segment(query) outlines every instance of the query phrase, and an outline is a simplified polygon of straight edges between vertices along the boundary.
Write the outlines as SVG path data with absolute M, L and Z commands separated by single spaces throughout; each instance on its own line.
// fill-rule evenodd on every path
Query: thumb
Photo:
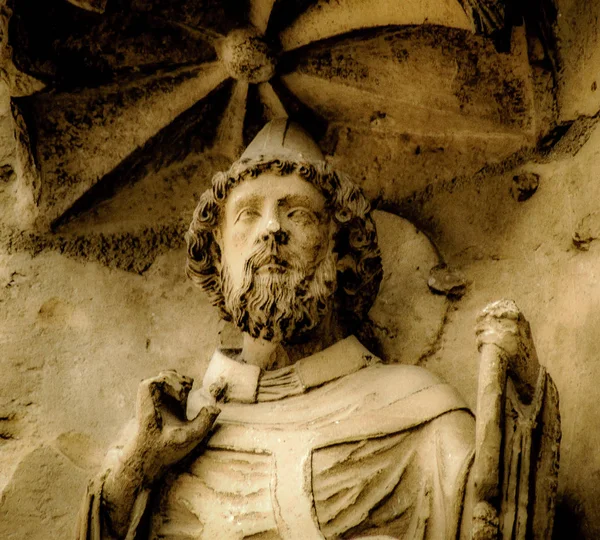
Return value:
M 206 393 L 204 389 L 200 388 L 201 389 L 192 390 L 188 397 L 187 403 L 186 414 L 187 421 L 190 421 L 197 417 L 198 413 L 204 408 L 215 405 L 217 400 L 211 395 Z

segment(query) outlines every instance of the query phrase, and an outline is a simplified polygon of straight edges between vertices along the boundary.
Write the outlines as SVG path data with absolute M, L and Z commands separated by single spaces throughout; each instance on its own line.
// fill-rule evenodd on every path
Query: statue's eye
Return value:
M 303 208 L 294 208 L 288 212 L 288 218 L 294 222 L 300 224 L 306 224 L 313 223 L 316 218 L 313 212 L 307 209 Z
M 237 215 L 235 222 L 236 223 L 241 221 L 244 222 L 252 221 L 260 217 L 260 213 L 256 209 L 250 208 L 243 208 Z

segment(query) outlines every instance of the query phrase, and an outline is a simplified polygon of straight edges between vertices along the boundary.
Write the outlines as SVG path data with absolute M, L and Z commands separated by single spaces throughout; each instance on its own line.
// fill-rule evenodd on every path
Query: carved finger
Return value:
M 188 431 L 191 439 L 200 442 L 207 436 L 221 411 L 218 407 L 212 406 L 208 406 L 202 408 L 196 417 L 188 423 Z
M 189 421 L 193 420 L 203 408 L 216 405 L 217 401 L 214 396 L 207 392 L 202 388 L 190 392 L 187 403 L 186 418 Z
M 210 385 L 208 391 L 212 398 L 216 401 L 222 401 L 225 397 L 228 384 L 224 377 L 220 377 Z
M 216 407 L 205 407 L 194 420 L 174 428 L 170 428 L 164 433 L 165 441 L 165 448 L 171 448 L 171 461 L 175 462 L 186 457 L 191 452 L 204 440 L 209 433 L 219 412 Z

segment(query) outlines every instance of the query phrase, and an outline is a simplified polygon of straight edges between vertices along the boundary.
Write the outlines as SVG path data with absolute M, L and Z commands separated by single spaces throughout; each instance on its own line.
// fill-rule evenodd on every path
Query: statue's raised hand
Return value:
M 138 389 L 136 411 L 136 425 L 135 434 L 124 449 L 124 454 L 130 459 L 138 456 L 145 483 L 152 483 L 174 465 L 190 454 L 208 435 L 220 411 L 217 407 L 208 403 L 202 407 L 196 417 L 188 421 L 186 417 L 187 400 L 193 380 L 174 371 L 164 371 L 155 377 L 142 381 Z
M 207 398 L 205 404 L 197 405 L 198 414 L 192 419 L 186 420 L 186 407 L 193 380 L 174 371 L 164 371 L 155 377 L 142 381 L 138 389 L 135 420 L 126 429 L 123 445 L 109 452 L 107 471 L 103 489 L 103 500 L 108 511 L 109 525 L 118 537 L 124 537 L 132 519 L 132 514 L 145 498 L 153 484 L 174 465 L 184 459 L 206 439 L 220 411 L 214 404 L 216 400 Z

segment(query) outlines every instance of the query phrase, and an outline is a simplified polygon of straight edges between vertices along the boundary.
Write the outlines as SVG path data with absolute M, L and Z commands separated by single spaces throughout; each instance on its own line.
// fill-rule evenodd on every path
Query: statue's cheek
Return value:
M 231 251 L 235 251 L 238 255 L 244 252 L 246 247 L 253 245 L 257 235 L 256 226 L 252 226 L 236 224 L 228 234 L 226 242 Z
M 330 240 L 328 230 L 323 227 L 305 227 L 296 231 L 294 235 L 297 240 L 295 247 L 301 257 L 305 259 L 310 264 L 316 263 L 324 257 L 330 248 Z

